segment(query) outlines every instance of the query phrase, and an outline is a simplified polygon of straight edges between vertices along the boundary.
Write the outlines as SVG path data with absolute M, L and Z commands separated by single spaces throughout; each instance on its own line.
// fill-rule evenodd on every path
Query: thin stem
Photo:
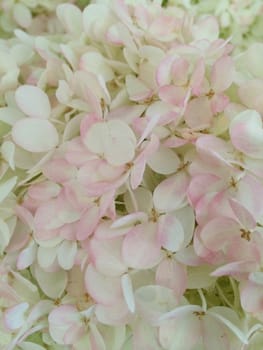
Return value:
M 223 292 L 220 286 L 216 283 L 216 288 L 220 297 L 226 305 L 227 305 L 232 308 L 234 307 L 229 301 Z
M 202 303 L 202 307 L 205 312 L 207 311 L 207 303 L 204 295 L 202 289 L 198 289 L 198 292 Z
M 232 288 L 234 293 L 234 306 L 235 310 L 238 310 L 240 306 L 239 298 L 239 294 L 236 283 L 232 277 L 229 277 L 229 278 L 231 285 Z

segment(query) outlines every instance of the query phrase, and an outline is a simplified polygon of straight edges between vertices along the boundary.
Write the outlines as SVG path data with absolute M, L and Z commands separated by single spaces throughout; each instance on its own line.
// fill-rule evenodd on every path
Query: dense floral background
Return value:
M 97 0 L 93 1 L 31 0 L 0 0 L 0 320 L 0 349 L 8 350 L 263 350 L 263 125 L 263 4 L 261 0 Z

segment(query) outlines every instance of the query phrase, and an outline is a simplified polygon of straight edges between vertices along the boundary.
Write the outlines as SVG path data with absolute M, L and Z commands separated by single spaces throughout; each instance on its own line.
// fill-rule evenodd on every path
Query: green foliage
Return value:
M 90 0 L 77 0 L 77 5 L 82 9 L 86 7 L 90 2 Z

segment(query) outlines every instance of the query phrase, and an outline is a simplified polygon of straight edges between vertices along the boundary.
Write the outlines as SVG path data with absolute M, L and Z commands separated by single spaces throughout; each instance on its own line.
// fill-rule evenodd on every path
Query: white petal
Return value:
M 14 159 L 15 155 L 15 146 L 13 142 L 9 141 L 4 141 L 1 148 L 1 152 L 3 157 L 8 163 L 11 169 L 14 170 L 15 167 L 15 163 Z
M 104 156 L 109 163 L 116 166 L 124 164 L 129 162 L 133 159 L 135 152 L 136 138 L 132 130 L 125 122 L 118 120 L 112 120 L 105 123 L 96 123 L 91 126 L 84 138 L 84 142 L 88 149 L 93 152 Z
M 22 3 L 18 3 L 14 5 L 13 10 L 13 14 L 14 18 L 18 25 L 19 25 L 24 28 L 28 28 L 31 24 L 32 20 L 32 16 L 30 10 Z
M 15 186 L 17 181 L 17 177 L 12 177 L 12 178 L 6 181 L 7 182 L 0 183 L 0 203 L 6 198 L 13 189 Z
M 42 269 L 38 266 L 36 266 L 35 269 L 36 278 L 42 290 L 48 297 L 53 298 L 55 299 L 60 297 L 64 291 L 66 287 L 68 278 L 67 279 L 67 275 L 66 271 L 62 270 L 54 272 L 47 272 Z
M 69 241 L 63 241 L 58 250 L 58 262 L 61 267 L 65 270 L 69 270 L 73 267 L 75 259 L 77 252 L 77 244 L 74 240 L 73 242 Z
M 29 305 L 27 302 L 23 302 L 8 309 L 6 311 L 4 314 L 4 320 L 5 324 L 8 329 L 13 330 L 19 329 L 23 325 L 25 321 L 24 314 L 29 307 Z
M 1 108 L 0 109 L 0 121 L 2 121 L 7 124 L 12 126 L 13 125 L 18 121 L 26 116 L 19 110 L 15 108 L 11 107 L 3 107 Z
M 44 92 L 44 91 L 37 87 L 32 85 L 22 85 L 16 90 L 15 95 L 16 102 L 19 108 L 27 115 L 31 117 L 39 118 L 44 119 L 50 117 L 51 108 L 50 103 L 48 97 Z
M 178 168 L 180 164 L 180 160 L 176 153 L 172 150 L 163 146 L 161 146 L 158 151 L 153 154 L 149 159 L 147 163 L 150 167 L 151 169 L 160 174 L 168 175 L 174 173 Z
M 130 311 L 133 313 L 135 312 L 135 303 L 133 290 L 131 278 L 130 278 L 129 274 L 125 273 L 121 278 L 121 284 L 124 297 L 125 300 Z
M 45 269 L 51 266 L 54 262 L 56 258 L 57 252 L 57 247 L 44 247 L 40 246 L 38 249 L 37 256 L 38 262 L 41 268 Z
M 144 100 L 148 98 L 151 94 L 151 90 L 139 79 L 131 75 L 128 75 L 126 78 L 126 85 L 128 94 L 131 100 L 136 101 Z
M 5 249 L 7 246 L 10 240 L 11 234 L 10 236 L 10 231 L 8 226 L 1 218 L 0 221 L 0 253 L 2 254 Z
M 92 72 L 93 74 L 100 75 L 104 78 L 105 82 L 112 80 L 114 78 L 114 74 L 112 70 L 106 62 L 104 58 L 100 53 L 96 52 L 88 52 L 81 56 L 80 61 L 80 68 L 89 72 Z
M 37 153 L 42 152 L 46 152 L 54 148 L 58 145 L 59 139 L 57 131 L 55 127 L 48 120 L 40 119 L 27 118 L 19 121 L 14 125 L 12 132 L 12 136 L 15 143 L 27 151 Z
M 17 264 L 17 269 L 20 270 L 24 269 L 30 266 L 34 261 L 36 254 L 36 244 L 32 243 L 30 245 L 21 251 L 18 257 Z
M 74 33 L 76 34 L 81 33 L 82 29 L 82 14 L 79 8 L 78 7 L 73 5 L 74 4 L 68 4 L 64 3 L 57 6 L 56 11 L 57 16 L 60 21 L 64 26 L 69 33 Z

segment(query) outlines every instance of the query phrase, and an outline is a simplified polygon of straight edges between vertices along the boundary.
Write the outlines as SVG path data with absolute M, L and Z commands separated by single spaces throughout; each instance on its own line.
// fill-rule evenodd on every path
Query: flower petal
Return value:
M 16 122 L 12 130 L 12 136 L 14 141 L 17 145 L 30 152 L 36 153 L 49 151 L 54 148 L 58 145 L 59 139 L 57 131 L 53 124 L 47 120 L 43 119 L 27 118 L 28 119 L 23 119 Z
M 44 91 L 37 87 L 32 85 L 21 85 L 16 91 L 15 96 L 16 102 L 19 108 L 28 116 L 36 118 L 45 119 L 49 117 L 51 112 L 51 108 L 50 103 L 48 97 L 44 92 Z
M 262 149 L 263 147 L 263 137 L 262 120 L 260 115 L 257 111 L 253 110 L 245 110 L 237 115 L 232 121 L 230 125 L 230 134 L 231 140 L 234 146 L 240 151 L 253 158 L 262 159 L 263 157 Z

